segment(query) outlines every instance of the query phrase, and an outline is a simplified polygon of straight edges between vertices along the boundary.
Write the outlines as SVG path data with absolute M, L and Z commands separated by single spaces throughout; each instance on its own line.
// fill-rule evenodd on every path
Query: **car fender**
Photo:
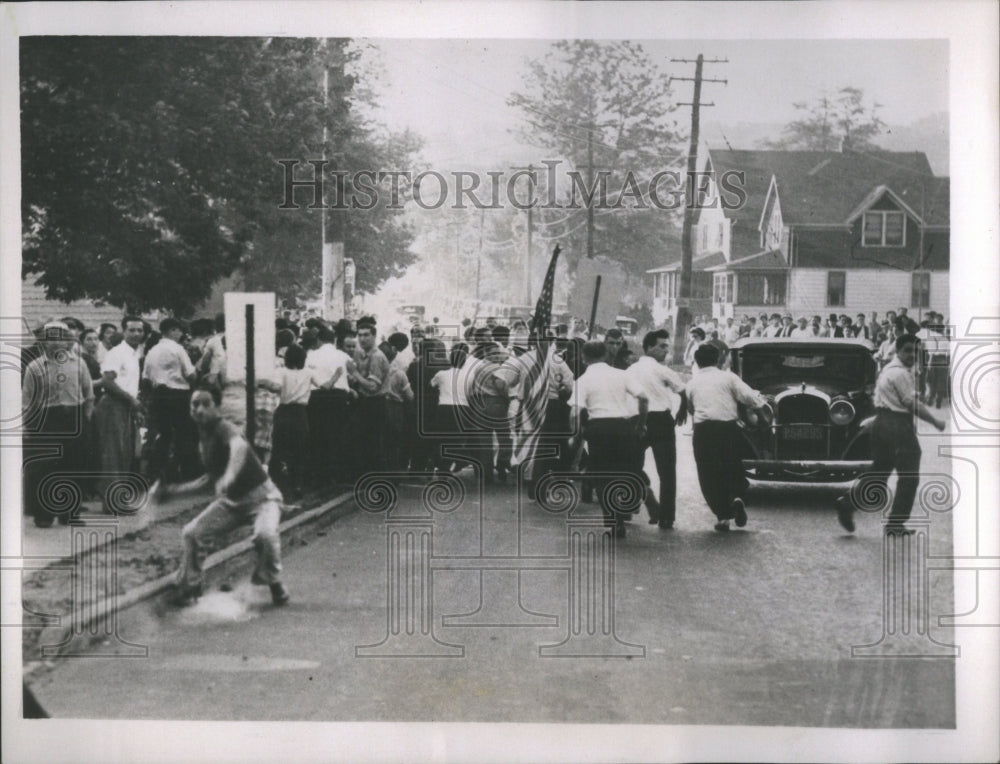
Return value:
M 841 455 L 842 459 L 849 460 L 852 458 L 869 459 L 871 452 L 870 440 L 871 428 L 876 416 L 869 416 L 860 423 L 858 430 L 849 442 Z

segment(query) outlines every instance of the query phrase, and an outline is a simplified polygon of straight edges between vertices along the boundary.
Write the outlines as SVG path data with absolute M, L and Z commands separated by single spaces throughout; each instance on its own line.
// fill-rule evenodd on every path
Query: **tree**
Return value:
M 240 267 L 251 285 L 262 284 L 279 292 L 295 291 L 294 282 L 319 281 L 319 217 L 314 210 L 279 210 L 284 188 L 280 159 L 319 158 L 323 124 L 330 126 L 329 144 L 345 162 L 365 163 L 387 138 L 361 130 L 352 112 L 354 79 L 344 72 L 351 59 L 349 41 L 281 38 L 144 38 L 30 37 L 21 40 L 23 274 L 38 274 L 49 296 L 65 300 L 92 298 L 135 311 L 161 309 L 187 316 L 208 296 L 215 281 Z M 359 248 L 350 254 L 359 262 L 359 275 L 369 288 L 407 259 L 408 236 L 395 211 L 380 209 L 375 223 L 358 215 L 345 220 L 345 239 Z M 331 98 L 324 109 L 321 87 L 323 69 L 331 72 Z M 386 248 L 366 236 L 374 226 L 393 246 Z
M 836 99 L 824 95 L 811 105 L 804 102 L 793 103 L 793 108 L 803 116 L 788 123 L 783 129 L 783 138 L 764 142 L 765 147 L 784 150 L 797 149 L 824 151 L 838 151 L 842 146 L 859 150 L 869 150 L 877 148 L 872 140 L 883 132 L 885 124 L 877 115 L 880 104 L 876 103 L 865 107 L 863 90 L 851 86 L 839 89 Z
M 683 174 L 686 153 L 674 116 L 669 78 L 660 73 L 639 44 L 625 41 L 606 43 L 585 40 L 557 41 L 544 59 L 529 61 L 523 91 L 512 94 L 508 101 L 520 111 L 525 124 L 519 131 L 525 140 L 555 153 L 579 173 L 585 182 L 605 170 L 609 204 L 594 210 L 594 255 L 602 254 L 622 263 L 633 277 L 644 278 L 644 270 L 662 263 L 667 252 L 679 251 L 679 210 L 663 210 L 650 202 L 648 184 L 658 171 L 675 170 Z M 587 209 L 544 211 L 539 220 L 547 237 L 559 237 L 571 268 L 587 250 Z M 629 176 L 636 180 L 638 194 L 622 194 Z M 563 202 L 573 191 L 572 186 L 559 194 Z M 670 194 L 661 189 L 660 194 L 665 201 Z

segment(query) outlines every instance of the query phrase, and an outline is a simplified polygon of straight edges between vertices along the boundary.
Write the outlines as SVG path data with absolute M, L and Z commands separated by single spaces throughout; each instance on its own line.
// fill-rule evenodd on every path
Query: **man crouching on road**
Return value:
M 158 502 L 168 496 L 195 492 L 213 484 L 218 497 L 182 529 L 183 553 L 172 604 L 184 607 L 202 594 L 202 538 L 216 536 L 240 525 L 252 522 L 255 566 L 251 581 L 258 585 L 269 585 L 273 603 L 280 606 L 288 602 L 289 594 L 280 580 L 281 567 L 279 523 L 283 498 L 243 436 L 236 427 L 222 418 L 220 389 L 202 384 L 191 396 L 190 411 L 199 433 L 201 459 L 207 473 L 195 480 L 172 486 L 158 483 L 152 488 L 153 499 Z
M 763 408 L 767 402 L 763 395 L 751 388 L 732 372 L 718 368 L 720 357 L 719 348 L 711 344 L 703 344 L 695 350 L 694 359 L 700 371 L 687 385 L 687 402 L 693 417 L 693 447 L 700 487 L 705 499 L 718 521 L 715 525 L 716 531 L 729 531 L 729 520 L 735 520 L 736 527 L 744 527 L 748 521 L 743 496 L 748 486 L 739 453 L 740 431 L 737 423 L 739 403 L 758 409 Z

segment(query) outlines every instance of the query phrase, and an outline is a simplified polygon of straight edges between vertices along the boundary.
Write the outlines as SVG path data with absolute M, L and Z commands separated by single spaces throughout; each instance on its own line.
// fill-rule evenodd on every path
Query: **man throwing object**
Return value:
M 201 385 L 192 396 L 189 410 L 198 430 L 200 454 L 206 473 L 191 482 L 170 486 L 157 481 L 152 490 L 153 499 L 158 502 L 168 496 L 196 492 L 214 484 L 217 498 L 182 530 L 183 553 L 172 604 L 184 607 L 202 594 L 202 539 L 219 535 L 240 525 L 253 523 L 253 541 L 256 562 L 251 581 L 257 585 L 268 585 L 274 605 L 285 605 L 290 596 L 280 580 L 281 564 L 279 526 L 283 497 L 243 436 L 236 427 L 221 417 L 221 391 L 209 385 Z

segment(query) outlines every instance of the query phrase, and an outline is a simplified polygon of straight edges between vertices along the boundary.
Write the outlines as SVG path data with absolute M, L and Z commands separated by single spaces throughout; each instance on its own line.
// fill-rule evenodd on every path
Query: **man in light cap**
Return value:
M 22 420 L 25 432 L 24 444 L 23 499 L 26 512 L 32 516 L 37 527 L 50 527 L 58 515 L 60 524 L 69 524 L 69 511 L 58 513 L 50 507 L 55 503 L 53 494 L 65 480 L 45 484 L 46 475 L 81 471 L 86 464 L 85 452 L 84 425 L 92 415 L 94 403 L 92 379 L 85 363 L 73 350 L 75 341 L 67 325 L 59 320 L 44 324 L 39 344 L 41 352 L 25 369 L 22 388 Z M 58 446 L 57 455 L 41 458 L 32 451 L 43 446 L 47 447 Z

